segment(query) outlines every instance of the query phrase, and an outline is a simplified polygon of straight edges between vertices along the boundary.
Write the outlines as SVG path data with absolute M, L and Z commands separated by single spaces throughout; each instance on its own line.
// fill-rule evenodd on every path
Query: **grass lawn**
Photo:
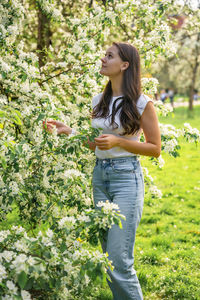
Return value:
M 182 140 L 181 143 L 181 156 L 177 158 L 170 157 L 169 155 L 161 154 L 165 160 L 165 164 L 162 170 L 158 169 L 149 162 L 148 158 L 142 159 L 142 165 L 148 167 L 149 171 L 153 178 L 158 188 L 162 190 L 163 196 L 160 200 L 146 197 L 145 202 L 142 219 L 137 232 L 135 251 L 135 268 L 141 284 L 144 295 L 144 300 L 170 299 L 185 300 L 200 299 L 200 252 L 199 248 L 200 240 L 200 172 L 199 155 L 200 145 L 189 144 Z M 167 124 L 172 124 L 179 129 L 186 121 L 200 130 L 200 107 L 194 107 L 193 117 L 188 118 L 187 108 L 176 108 L 171 116 L 160 118 L 160 122 Z M 94 299 L 99 300 L 111 300 L 112 297 L 105 281 Z

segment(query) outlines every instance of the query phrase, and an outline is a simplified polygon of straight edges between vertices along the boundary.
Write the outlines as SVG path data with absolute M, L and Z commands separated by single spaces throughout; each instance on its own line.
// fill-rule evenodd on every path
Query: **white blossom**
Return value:
M 13 282 L 9 280 L 6 282 L 6 284 L 8 288 L 13 294 L 17 294 L 17 288 Z
M 102 207 L 104 212 L 108 212 L 114 210 L 119 210 L 119 206 L 116 204 L 111 202 L 110 203 L 107 199 L 106 202 L 100 201 L 97 203 L 97 207 Z
M 10 232 L 11 231 L 7 230 L 2 231 L 4 230 L 0 231 L 0 243 L 4 241 L 10 233 Z
M 0 279 L 0 283 L 3 282 L 1 281 L 7 277 L 7 273 L 5 268 L 0 262 L 0 274 L 1 274 Z
M 31 300 L 31 295 L 29 294 L 30 293 L 24 290 L 21 290 L 21 295 L 23 300 Z
M 1 253 L 0 254 L 0 261 L 1 261 L 3 257 L 7 262 L 9 262 L 13 259 L 13 255 L 14 257 L 15 255 L 13 251 L 8 251 L 6 250 Z
M 9 188 L 10 188 L 13 195 L 15 195 L 19 193 L 19 188 L 17 183 L 13 181 L 11 183 L 10 181 Z
M 76 220 L 74 216 L 69 216 L 68 218 L 68 216 L 63 218 L 57 223 L 59 224 L 59 228 L 63 228 L 68 222 L 74 224 L 75 224 Z
M 154 196 L 158 198 L 162 198 L 162 193 L 157 187 L 152 185 L 152 186 L 149 187 L 149 192 Z

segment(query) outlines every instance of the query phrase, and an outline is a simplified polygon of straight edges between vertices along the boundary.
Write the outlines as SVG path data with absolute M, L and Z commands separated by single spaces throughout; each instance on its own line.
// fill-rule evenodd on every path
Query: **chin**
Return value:
M 102 68 L 99 72 L 101 75 L 109 76 Z

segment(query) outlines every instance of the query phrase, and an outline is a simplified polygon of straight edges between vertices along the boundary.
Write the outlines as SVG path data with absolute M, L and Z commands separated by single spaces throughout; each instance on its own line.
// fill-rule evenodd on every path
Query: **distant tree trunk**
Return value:
M 194 84 L 192 83 L 191 87 L 190 85 L 189 96 L 189 110 L 192 111 L 193 109 L 193 102 L 194 88 Z
M 91 8 L 93 4 L 93 0 L 90 0 L 89 7 L 90 8 Z
M 197 38 L 197 42 L 195 54 L 195 60 L 193 68 L 192 79 L 189 91 L 189 110 L 192 111 L 193 109 L 193 101 L 195 86 L 197 77 L 197 73 L 199 65 L 199 63 L 198 58 L 200 54 L 199 51 L 200 53 L 200 47 L 199 49 L 198 43 L 200 40 L 200 33 L 198 33 Z
M 43 12 L 39 6 L 38 11 L 38 35 L 37 46 L 39 61 L 39 66 L 40 68 L 45 64 L 46 60 L 46 56 L 44 51 L 45 47 L 48 49 L 51 43 L 51 37 L 52 33 L 50 29 L 50 21 L 47 17 Z

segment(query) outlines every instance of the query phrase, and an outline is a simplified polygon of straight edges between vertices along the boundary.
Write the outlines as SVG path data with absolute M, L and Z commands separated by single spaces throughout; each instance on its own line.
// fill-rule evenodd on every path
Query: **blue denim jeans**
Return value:
M 122 224 L 123 228 L 121 230 L 117 225 L 113 225 L 105 234 L 103 241 L 101 241 L 103 252 L 108 252 L 109 258 L 112 262 L 114 269 L 112 272 L 109 268 L 108 273 L 111 279 L 108 283 L 113 294 L 113 300 L 139 300 L 143 299 L 141 288 L 135 271 L 133 266 L 134 262 L 134 247 L 136 230 L 141 218 L 144 198 L 144 183 L 143 176 L 139 160 L 135 157 L 118 157 L 120 158 L 96 159 L 96 164 L 94 168 L 92 181 L 93 187 L 93 195 L 95 208 L 99 209 L 96 204 L 100 201 L 104 201 L 108 200 L 118 205 L 121 213 L 126 216 L 126 220 L 122 220 Z

